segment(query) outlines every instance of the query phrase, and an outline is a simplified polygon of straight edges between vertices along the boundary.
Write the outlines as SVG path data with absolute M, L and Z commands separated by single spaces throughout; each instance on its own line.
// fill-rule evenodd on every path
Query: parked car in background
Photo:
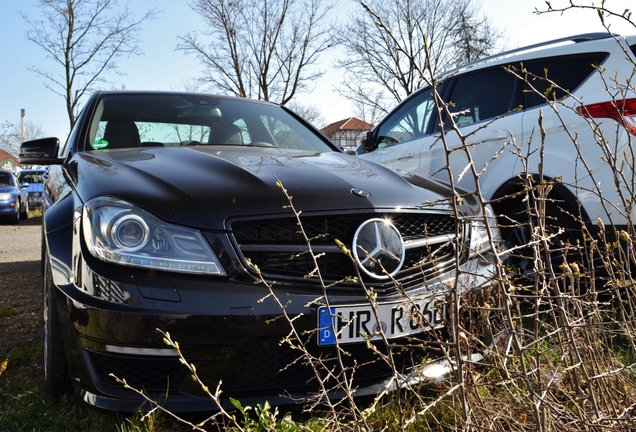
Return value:
M 46 172 L 46 169 L 24 169 L 18 172 L 17 176 L 19 184 L 28 183 L 27 191 L 28 195 L 28 203 L 31 208 L 41 207 L 42 203 L 43 185 L 43 177 Z
M 29 208 L 26 188 L 25 184 L 19 185 L 16 176 L 10 171 L 4 170 L 0 170 L 0 217 L 7 219 L 12 223 L 18 224 L 20 219 L 28 219 L 28 214 Z
M 582 238 L 580 221 L 586 222 L 589 232 L 597 232 L 597 220 L 613 228 L 608 234 L 624 231 L 632 233 L 635 211 L 630 201 L 634 195 L 634 160 L 633 141 L 636 137 L 636 96 L 633 79 L 636 62 L 636 36 L 615 36 L 605 32 L 568 37 L 517 49 L 471 63 L 438 77 L 434 87 L 422 88 L 400 104 L 363 138 L 364 153 L 361 158 L 454 184 L 467 190 L 477 191 L 475 169 L 479 179 L 479 189 L 485 200 L 490 200 L 499 219 L 502 235 L 510 246 L 522 246 L 531 239 L 525 192 L 530 178 L 535 185 L 543 181 L 550 184 L 546 204 L 547 223 L 557 232 L 558 228 L 568 228 L 560 237 L 573 243 Z M 534 271 L 534 261 L 519 257 L 515 263 L 518 272 L 530 273 Z
M 45 389 L 50 393 L 64 393 L 73 385 L 87 403 L 106 409 L 135 412 L 145 401 L 116 381 L 114 375 L 175 411 L 202 411 L 216 408 L 156 329 L 170 333 L 205 384 L 212 389 L 222 380 L 222 404 L 228 408 L 230 396 L 251 407 L 266 400 L 273 404 L 300 403 L 320 390 L 315 370 L 299 357 L 303 353 L 281 341 L 289 335 L 291 319 L 303 347 L 330 367 L 318 371 L 332 398 L 345 396 L 333 378 L 338 346 L 349 354 L 341 358 L 359 395 L 376 394 L 392 378 L 392 369 L 368 347 L 368 343 L 384 350 L 380 329 L 395 348 L 396 367 L 405 374 L 436 357 L 422 342 L 447 326 L 444 290 L 458 282 L 465 293 L 488 287 L 494 269 L 490 241 L 497 229 L 485 221 L 480 204 L 469 194 L 453 209 L 450 190 L 440 183 L 390 169 L 342 152 L 309 124 L 285 108 L 269 103 L 203 94 L 148 92 L 95 92 L 87 102 L 59 156 L 56 137 L 26 142 L 21 147 L 20 163 L 50 165 L 45 187 L 43 222 L 45 349 Z M 377 318 L 360 282 L 377 294 Z M 292 195 L 293 211 L 282 187 Z M 336 240 L 353 252 L 349 257 Z

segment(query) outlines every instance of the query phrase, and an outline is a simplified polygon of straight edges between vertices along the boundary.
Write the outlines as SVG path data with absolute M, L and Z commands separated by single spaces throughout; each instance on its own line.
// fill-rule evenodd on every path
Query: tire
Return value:
M 45 392 L 50 395 L 58 396 L 70 393 L 72 389 L 66 356 L 63 343 L 55 293 L 56 288 L 53 283 L 49 257 L 45 252 L 44 261 L 43 292 L 44 322 L 44 369 L 45 373 L 44 388 Z
M 20 216 L 21 215 L 17 212 L 12 215 L 8 217 L 9 223 L 15 225 L 19 224 Z
M 23 203 L 23 206 L 21 206 L 21 210 L 19 214 L 19 219 L 22 220 L 27 220 L 28 218 L 29 207 L 28 202 Z
M 514 273 L 519 277 L 534 280 L 537 276 L 536 259 L 541 258 L 547 267 L 548 260 L 555 274 L 562 274 L 564 270 L 564 263 L 576 262 L 580 264 L 582 255 L 573 247 L 582 242 L 582 231 L 581 223 L 576 221 L 574 217 L 575 213 L 559 199 L 553 197 L 545 202 L 544 218 L 545 228 L 545 235 L 550 236 L 550 244 L 548 250 L 541 245 L 538 250 L 540 257 L 536 257 L 537 251 L 530 243 L 532 239 L 532 230 L 537 227 L 542 218 L 537 217 L 534 205 L 530 204 L 530 215 L 526 203 L 518 200 L 500 212 L 498 217 L 502 236 L 506 246 L 511 252 L 509 256 L 509 263 Z M 563 228 L 563 232 L 559 232 Z

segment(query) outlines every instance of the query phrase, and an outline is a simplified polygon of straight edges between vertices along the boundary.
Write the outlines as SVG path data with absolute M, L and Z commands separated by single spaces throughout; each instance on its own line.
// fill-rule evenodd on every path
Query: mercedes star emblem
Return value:
M 373 218 L 368 220 L 361 224 L 354 235 L 353 242 L 354 258 L 361 269 L 368 275 L 377 279 L 387 279 L 395 275 L 401 268 L 404 262 L 405 256 L 405 249 L 403 240 L 401 235 L 395 226 L 388 220 L 377 218 Z

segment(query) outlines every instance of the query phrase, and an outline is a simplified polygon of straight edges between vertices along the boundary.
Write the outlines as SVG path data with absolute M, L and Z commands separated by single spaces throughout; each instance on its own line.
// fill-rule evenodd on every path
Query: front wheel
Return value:
M 70 377 L 68 371 L 68 366 L 63 344 L 55 293 L 56 288 L 53 283 L 49 256 L 45 251 L 44 258 L 43 295 L 44 323 L 44 366 L 45 376 L 44 389 L 47 394 L 52 395 L 61 395 L 69 393 L 71 389 Z
M 19 224 L 20 216 L 19 212 L 15 212 L 17 213 L 14 213 L 10 216 L 8 218 L 9 223 L 15 225 Z
M 28 201 L 23 203 L 22 202 L 21 212 L 20 210 L 19 218 L 22 220 L 27 220 L 28 218 L 29 206 Z
M 563 265 L 569 262 L 580 261 L 581 255 L 578 248 L 582 242 L 582 228 L 581 223 L 576 221 L 574 214 L 565 204 L 549 201 L 544 203 L 544 208 L 539 208 L 531 203 L 529 207 L 525 202 L 518 202 L 508 208 L 499 216 L 502 237 L 510 251 L 509 261 L 513 270 L 516 275 L 534 280 L 542 269 L 551 270 L 556 274 L 561 274 L 566 271 Z M 541 269 L 538 265 L 540 261 L 544 262 Z

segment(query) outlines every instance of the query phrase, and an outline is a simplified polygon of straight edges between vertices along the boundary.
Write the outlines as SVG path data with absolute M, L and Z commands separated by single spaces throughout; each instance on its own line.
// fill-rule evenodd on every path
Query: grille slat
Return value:
M 372 218 L 387 218 L 397 227 L 405 242 L 414 241 L 416 246 L 406 250 L 406 256 L 403 268 L 395 277 L 406 289 L 409 285 L 421 283 L 422 277 L 431 278 L 453 268 L 455 264 L 457 242 L 451 239 L 456 236 L 456 220 L 451 214 L 430 212 L 388 213 L 362 213 L 327 215 L 301 215 L 302 226 L 318 259 L 319 270 L 324 281 L 341 281 L 358 275 L 351 259 L 334 246 L 336 238 L 350 248 L 356 231 L 361 224 Z M 305 240 L 295 217 L 278 217 L 244 220 L 237 219 L 230 222 L 230 229 L 244 260 L 248 259 L 259 268 L 263 275 L 274 280 L 294 278 L 301 278 L 307 283 L 311 283 L 312 278 L 306 278 L 314 271 L 314 260 L 308 252 Z M 373 280 L 364 275 L 366 284 L 378 289 L 389 289 L 394 286 L 393 282 Z M 437 236 L 448 236 L 451 240 L 430 245 L 422 241 Z

